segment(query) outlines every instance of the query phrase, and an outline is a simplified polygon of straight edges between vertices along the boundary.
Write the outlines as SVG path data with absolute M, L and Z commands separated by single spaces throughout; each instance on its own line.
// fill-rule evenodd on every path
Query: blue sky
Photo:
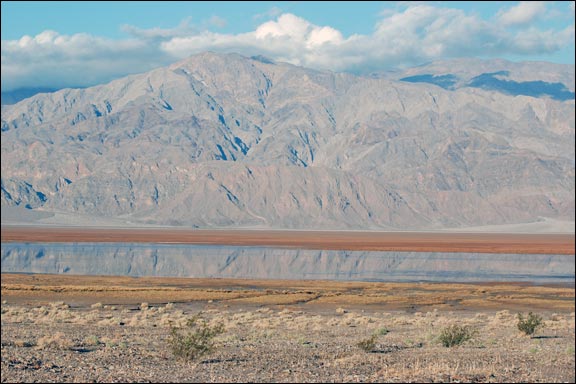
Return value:
M 310 2 L 289 1 L 273 2 L 53 2 L 2 1 L 1 8 L 2 66 L 2 91 L 25 87 L 44 87 L 87 86 L 109 81 L 126 74 L 142 72 L 171 63 L 201 51 L 234 52 L 249 55 L 261 54 L 273 59 L 314 68 L 338 71 L 368 72 L 415 65 L 430 61 L 462 57 L 503 58 L 515 61 L 534 60 L 574 64 L 574 1 L 540 2 Z

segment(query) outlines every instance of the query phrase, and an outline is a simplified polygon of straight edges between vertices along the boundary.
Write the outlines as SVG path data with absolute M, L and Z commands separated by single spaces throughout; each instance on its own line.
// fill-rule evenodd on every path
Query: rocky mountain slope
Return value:
M 248 226 L 282 228 L 425 229 L 532 222 L 544 218 L 574 220 L 575 165 L 574 66 L 539 63 L 482 62 L 440 63 L 391 76 L 358 77 L 349 74 L 325 72 L 233 54 L 204 53 L 147 73 L 125 77 L 101 86 L 37 95 L 13 105 L 2 105 L 2 205 L 127 220 L 134 223 L 212 227 Z

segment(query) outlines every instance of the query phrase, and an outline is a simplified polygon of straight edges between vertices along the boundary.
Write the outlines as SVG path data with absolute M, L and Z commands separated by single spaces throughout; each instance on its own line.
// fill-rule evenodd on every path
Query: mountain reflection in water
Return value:
M 504 254 L 452 253 L 357 251 L 309 250 L 256 247 L 117 243 L 1 243 L 1 265 L 3 273 L 35 273 L 89 275 L 154 276 L 170 277 L 274 279 L 321 279 L 345 281 L 433 281 L 444 282 L 513 281 L 539 283 L 562 283 L 573 284 L 575 279 L 575 264 L 573 256 L 558 255 Z

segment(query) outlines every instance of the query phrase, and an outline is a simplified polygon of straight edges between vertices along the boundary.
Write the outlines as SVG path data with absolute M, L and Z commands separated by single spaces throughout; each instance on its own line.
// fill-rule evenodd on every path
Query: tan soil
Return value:
M 574 288 L 517 284 L 450 284 L 386 283 L 155 278 L 2 274 L 2 382 L 575 382 Z M 224 323 L 227 332 L 218 337 L 219 347 L 215 352 L 196 361 L 188 362 L 173 357 L 168 342 L 170 324 L 181 325 L 200 309 L 207 320 Z M 451 348 L 442 347 L 436 340 L 440 331 L 449 324 L 469 325 L 478 331 L 469 343 Z M 543 316 L 546 325 L 531 338 L 518 332 L 516 313 L 532 311 Z M 390 333 L 378 336 L 375 349 L 368 353 L 358 348 L 357 343 L 384 328 Z

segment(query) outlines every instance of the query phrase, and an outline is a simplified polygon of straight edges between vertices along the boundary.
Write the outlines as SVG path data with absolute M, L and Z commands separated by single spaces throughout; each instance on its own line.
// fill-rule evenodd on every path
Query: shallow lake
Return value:
M 1 268 L 3 273 L 36 273 L 90 275 L 238 278 L 263 279 L 323 279 L 345 281 L 414 281 L 469 282 L 490 281 L 574 284 L 575 278 L 575 264 L 573 256 L 561 255 L 505 254 L 357 251 L 311 250 L 254 247 L 156 244 L 128 243 L 1 243 Z

